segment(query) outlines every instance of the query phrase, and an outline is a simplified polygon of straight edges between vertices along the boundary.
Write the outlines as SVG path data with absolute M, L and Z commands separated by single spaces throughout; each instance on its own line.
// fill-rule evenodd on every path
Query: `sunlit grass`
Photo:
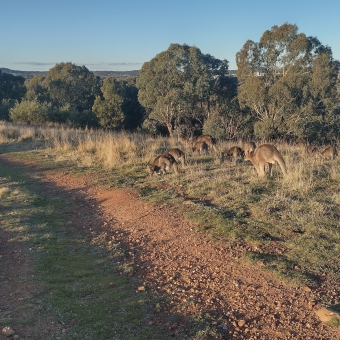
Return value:
M 246 257 L 263 262 L 266 268 L 273 271 L 287 280 L 307 284 L 316 284 L 315 277 L 320 271 L 329 273 L 332 277 L 337 277 L 336 271 L 338 264 L 336 259 L 340 258 L 339 237 L 340 196 L 339 192 L 340 176 L 339 159 L 325 161 L 316 155 L 306 155 L 291 145 L 283 143 L 275 144 L 286 162 L 288 174 L 284 178 L 278 165 L 273 168 L 273 177 L 259 178 L 250 162 L 221 162 L 220 153 L 212 152 L 202 155 L 191 153 L 190 146 L 184 147 L 174 138 L 160 137 L 155 138 L 137 133 L 75 130 L 55 127 L 35 130 L 35 135 L 44 140 L 45 145 L 41 152 L 34 150 L 34 158 L 45 164 L 58 164 L 74 171 L 97 171 L 99 183 L 115 187 L 132 187 L 140 191 L 140 198 L 155 203 L 167 204 L 170 208 L 182 210 L 186 217 L 196 222 L 198 230 L 207 230 L 212 238 L 225 242 L 226 246 L 232 246 L 235 242 L 244 244 L 246 250 L 248 245 L 254 246 L 261 251 L 251 251 Z M 178 147 L 186 151 L 188 164 L 184 167 L 180 166 L 178 176 L 172 172 L 164 176 L 149 177 L 146 170 L 146 165 L 152 162 L 155 157 L 174 147 Z M 217 150 L 226 150 L 234 145 L 242 146 L 242 142 L 220 141 Z M 13 137 L 20 138 L 20 128 L 7 126 Z M 271 253 L 271 248 L 284 248 L 282 253 Z M 30 157 L 30 153 L 25 153 L 25 157 Z M 48 153 L 49 157 L 39 156 Z M 23 153 L 16 155 L 22 157 Z

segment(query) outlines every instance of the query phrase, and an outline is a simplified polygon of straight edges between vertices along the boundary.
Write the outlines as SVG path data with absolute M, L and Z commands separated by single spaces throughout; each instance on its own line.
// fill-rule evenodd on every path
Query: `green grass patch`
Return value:
M 152 301 L 146 292 L 136 293 L 137 281 L 123 273 L 124 268 L 124 251 L 118 246 L 108 249 L 101 243 L 89 243 L 85 235 L 80 234 L 63 215 L 63 210 L 68 199 L 67 194 L 56 191 L 54 197 L 46 196 L 39 182 L 15 168 L 0 163 L 0 172 L 1 212 L 0 223 L 2 231 L 10 235 L 9 242 L 17 243 L 29 252 L 34 265 L 30 271 L 30 276 L 36 285 L 37 289 L 22 306 L 22 311 L 30 305 L 30 317 L 18 317 L 0 312 L 0 325 L 5 326 L 9 322 L 22 325 L 35 324 L 38 318 L 51 318 L 68 331 L 63 335 L 68 339 L 167 339 L 169 335 L 160 327 L 148 325 L 147 321 L 152 315 L 152 307 L 157 301 Z M 39 306 L 34 302 L 40 300 Z
M 212 238 L 225 242 L 226 246 L 241 242 L 247 249 L 256 246 L 262 252 L 246 255 L 247 260 L 264 262 L 264 268 L 289 281 L 298 284 L 318 284 L 317 277 L 319 273 L 327 274 L 331 280 L 340 279 L 339 269 L 340 247 L 339 219 L 340 215 L 340 159 L 326 161 L 316 157 L 305 157 L 288 145 L 278 145 L 287 164 L 288 176 L 284 179 L 278 165 L 274 166 L 273 177 L 265 179 L 257 177 L 253 166 L 248 162 L 218 162 L 218 155 L 212 154 L 205 156 L 187 154 L 187 163 L 185 167 L 180 166 L 180 175 L 176 176 L 172 172 L 164 176 L 149 177 L 146 170 L 146 163 L 158 153 L 175 146 L 167 138 L 150 140 L 145 145 L 143 136 L 132 135 L 131 139 L 136 141 L 138 157 L 129 163 L 116 165 L 109 170 L 100 164 L 85 166 L 77 158 L 68 157 L 69 151 L 61 152 L 53 149 L 49 150 L 50 157 L 45 157 L 46 150 L 34 150 L 17 153 L 18 157 L 31 158 L 40 162 L 45 166 L 53 168 L 56 164 L 61 169 L 77 172 L 88 171 L 97 172 L 99 183 L 113 187 L 129 187 L 139 191 L 141 199 L 152 203 L 165 205 L 183 212 L 187 218 L 197 224 L 197 230 L 208 232 Z M 219 149 L 227 149 L 230 145 L 226 142 Z M 278 245 L 281 250 L 276 252 Z

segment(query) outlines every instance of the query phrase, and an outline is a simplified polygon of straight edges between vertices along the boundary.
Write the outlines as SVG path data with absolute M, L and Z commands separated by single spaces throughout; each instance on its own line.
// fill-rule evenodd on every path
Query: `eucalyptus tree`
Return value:
M 236 60 L 238 69 L 237 76 L 240 83 L 238 91 L 238 98 L 241 107 L 248 108 L 257 121 L 254 126 L 257 136 L 267 138 L 281 135 L 320 139 L 320 131 L 338 126 L 338 118 L 336 114 L 336 86 L 337 68 L 332 56 L 331 48 L 323 45 L 316 37 L 308 37 L 302 33 L 298 33 L 298 26 L 286 23 L 281 26 L 274 26 L 269 30 L 265 31 L 258 43 L 248 40 L 236 55 Z
M 124 89 L 120 85 L 115 78 L 106 77 L 101 88 L 102 96 L 97 96 L 95 100 L 93 105 L 92 110 L 98 118 L 100 126 L 106 128 L 113 129 L 121 127 L 123 123 L 124 119 L 124 115 L 122 109 L 122 105 L 124 101 Z
M 36 100 L 41 103 L 46 102 L 50 102 L 50 98 L 48 90 L 44 83 L 45 79 L 45 77 L 40 75 L 34 75 L 30 80 L 26 80 L 25 83 L 26 89 L 27 91 L 25 95 L 25 99 L 28 100 Z
M 9 120 L 9 112 L 10 108 L 14 107 L 14 106 L 17 101 L 21 101 L 25 94 L 26 90 L 24 83 L 25 79 L 21 76 L 17 76 L 4 72 L 0 71 L 0 119 Z
M 210 82 L 210 76 L 205 57 L 197 47 L 192 47 L 187 45 L 171 44 L 167 50 L 158 54 L 148 62 L 144 63 L 140 71 L 139 79 L 137 79 L 138 95 L 139 101 L 150 113 L 148 118 L 155 120 L 166 126 L 171 136 L 182 118 L 194 116 L 198 111 L 207 109 L 201 104 L 207 101 L 209 96 Z
M 124 114 L 124 130 L 134 130 L 142 125 L 146 115 L 145 110 L 138 100 L 138 89 L 136 85 L 136 77 L 128 77 L 119 79 L 120 86 L 124 89 L 124 101 L 122 105 L 122 110 Z
M 22 76 L 17 76 L 4 72 L 3 73 L 0 69 L 0 102 L 5 99 L 6 100 L 10 100 L 14 101 L 16 100 L 20 101 L 26 93 L 26 89 L 24 84 L 25 80 Z
M 72 108 L 80 112 L 88 110 L 91 110 L 96 95 L 100 95 L 100 84 L 101 86 L 100 78 L 96 76 L 84 66 L 78 66 L 69 62 L 64 63 L 62 62 L 50 69 L 45 79 L 44 84 L 46 87 L 50 96 L 53 106 L 64 107 L 68 105 Z

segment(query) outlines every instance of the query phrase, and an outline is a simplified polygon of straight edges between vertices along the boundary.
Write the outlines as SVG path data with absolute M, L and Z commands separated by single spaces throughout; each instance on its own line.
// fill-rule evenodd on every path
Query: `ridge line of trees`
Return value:
M 142 66 L 138 77 L 115 78 L 111 77 L 100 78 L 83 66 L 78 66 L 69 62 L 56 64 L 46 75 L 36 75 L 27 81 L 21 76 L 17 76 L 0 71 L 0 119 L 27 124 L 43 124 L 47 122 L 55 122 L 75 127 L 92 127 L 116 130 L 121 129 L 133 131 L 137 129 L 154 134 L 180 135 L 189 137 L 203 133 L 212 135 L 217 138 L 228 139 L 250 138 L 295 140 L 300 139 L 322 143 L 331 142 L 339 138 L 340 116 L 338 86 L 339 61 L 333 59 L 331 48 L 323 45 L 318 39 L 298 32 L 298 26 L 286 23 L 281 26 L 275 26 L 264 32 L 258 43 L 248 39 L 236 56 L 237 69 L 236 78 L 228 72 L 228 60 L 220 60 L 208 54 L 204 54 L 195 46 L 171 44 L 167 50 L 160 53 Z

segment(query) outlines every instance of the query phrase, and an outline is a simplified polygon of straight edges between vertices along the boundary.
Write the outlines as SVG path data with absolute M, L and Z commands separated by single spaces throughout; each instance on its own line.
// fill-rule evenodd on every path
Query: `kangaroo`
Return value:
M 177 135 L 177 139 L 179 143 L 180 143 L 184 146 L 186 146 L 188 144 L 188 140 L 184 137 L 180 135 Z
M 305 143 L 300 141 L 301 142 L 297 142 L 295 146 L 296 146 L 297 149 L 301 150 L 305 150 L 307 146 Z
M 313 154 L 317 153 L 318 149 L 317 150 L 316 146 L 311 145 L 307 145 L 305 148 L 305 153 L 309 154 Z
M 161 154 L 156 157 L 152 164 L 153 165 L 148 165 L 148 170 L 150 177 L 152 176 L 154 172 L 156 172 L 160 175 L 164 174 L 169 171 L 171 167 L 173 167 L 176 174 L 178 174 L 178 165 L 176 161 L 172 155 L 168 154 Z
M 185 165 L 186 161 L 185 153 L 181 150 L 178 148 L 174 148 L 170 150 L 169 149 L 168 154 L 170 154 L 175 159 L 177 163 L 181 163 L 183 167 Z
M 253 142 L 246 142 L 245 144 L 244 142 L 243 149 L 245 155 L 246 155 L 254 152 L 256 148 L 256 144 Z
M 193 144 L 192 151 L 195 152 L 195 151 L 199 152 L 200 155 L 203 152 L 207 152 L 208 148 L 208 146 L 206 142 L 204 141 L 197 141 L 193 142 Z
M 193 146 L 196 142 L 205 142 L 207 146 L 208 146 L 214 149 L 214 151 L 217 151 L 216 146 L 216 139 L 209 135 L 201 135 L 193 142 Z
M 321 156 L 326 159 L 328 158 L 332 158 L 330 159 L 334 160 L 337 154 L 337 150 L 333 146 L 329 146 L 327 147 L 322 151 L 320 153 Z
M 269 172 L 272 177 L 272 165 L 277 162 L 280 166 L 282 172 L 284 176 L 287 175 L 286 165 L 284 160 L 275 146 L 270 144 L 263 144 L 256 149 L 254 153 L 245 155 L 244 160 L 250 160 L 254 166 L 257 172 L 260 177 L 266 177 L 265 170 L 265 164 L 268 163 L 269 167 Z
M 311 154 L 316 154 L 318 151 L 317 147 L 309 144 L 308 142 L 298 141 L 295 146 L 298 150 L 303 152 L 305 156 Z
M 233 157 L 236 165 L 238 157 L 242 157 L 243 158 L 245 153 L 244 152 L 241 148 L 237 146 L 234 146 L 230 148 L 226 153 L 222 153 L 222 161 L 224 161 L 226 159 L 232 160 Z

